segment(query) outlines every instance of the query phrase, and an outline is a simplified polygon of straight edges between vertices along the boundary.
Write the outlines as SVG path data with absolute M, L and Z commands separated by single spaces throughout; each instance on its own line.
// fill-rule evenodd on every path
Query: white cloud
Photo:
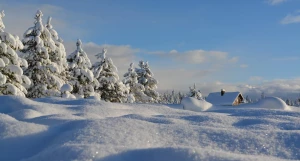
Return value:
M 83 48 L 84 48 L 86 52 L 90 54 L 89 57 L 92 57 L 102 51 L 103 48 L 107 48 L 108 52 L 107 51 L 107 56 L 111 57 L 117 64 L 129 65 L 131 62 L 135 61 L 136 53 L 140 51 L 140 49 L 137 49 L 133 48 L 129 45 L 108 45 L 110 44 L 103 45 L 99 45 L 92 42 L 87 42 L 89 43 L 84 43 Z M 94 61 L 93 59 L 92 62 Z
M 280 23 L 284 25 L 289 24 L 296 23 L 300 23 L 300 11 L 296 11 L 296 12 L 289 14 L 283 18 L 280 22 Z
M 238 57 L 229 57 L 227 52 L 217 51 L 207 51 L 199 49 L 200 50 L 192 50 L 181 52 L 176 51 L 178 50 L 172 50 L 169 52 L 160 51 L 148 52 L 150 54 L 154 54 L 166 57 L 168 57 L 175 60 L 191 64 L 195 64 L 214 63 L 222 64 L 227 63 L 235 63 L 238 61 Z
M 277 5 L 281 3 L 288 1 L 286 0 L 267 0 L 267 4 L 268 3 L 271 5 Z
M 238 57 L 233 57 L 231 58 L 230 58 L 228 62 L 230 63 L 234 63 L 238 62 Z
M 175 54 L 179 52 L 176 50 L 172 50 L 171 49 L 170 54 Z
M 293 79 L 277 79 L 269 81 L 265 81 L 259 84 L 255 85 L 252 85 L 256 88 L 251 88 L 244 86 L 239 86 L 243 88 L 244 92 L 249 94 L 252 95 L 258 95 L 262 92 L 263 92 L 267 95 L 265 96 L 276 96 L 285 98 L 290 97 L 295 98 L 299 97 L 300 89 L 300 78 L 297 78 Z
M 248 68 L 248 65 L 246 64 L 241 64 L 240 67 L 243 68 Z

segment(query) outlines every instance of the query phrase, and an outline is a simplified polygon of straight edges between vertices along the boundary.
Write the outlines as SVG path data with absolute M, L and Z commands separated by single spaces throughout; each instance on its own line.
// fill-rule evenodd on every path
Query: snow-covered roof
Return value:
M 240 92 L 224 92 L 226 93 L 222 96 L 221 97 L 221 92 L 213 92 L 215 93 L 211 93 L 207 96 L 206 101 L 209 102 L 214 105 L 233 105 L 234 102 L 237 97 L 239 96 Z

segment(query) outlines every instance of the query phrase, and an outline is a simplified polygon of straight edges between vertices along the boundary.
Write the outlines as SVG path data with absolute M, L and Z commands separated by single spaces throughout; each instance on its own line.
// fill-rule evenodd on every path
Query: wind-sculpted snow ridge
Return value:
M 187 161 L 210 160 L 300 160 L 300 111 L 295 107 L 290 110 L 259 108 L 254 104 L 250 107 L 245 106 L 211 108 L 208 112 L 196 112 L 180 109 L 174 109 L 179 105 L 145 104 L 127 104 L 111 103 L 90 99 L 41 98 L 33 100 L 16 96 L 0 96 L 0 160 L 16 161 L 21 160 L 30 161 L 51 160 L 85 160 L 108 161 L 121 161 L 125 160 L 136 161 Z

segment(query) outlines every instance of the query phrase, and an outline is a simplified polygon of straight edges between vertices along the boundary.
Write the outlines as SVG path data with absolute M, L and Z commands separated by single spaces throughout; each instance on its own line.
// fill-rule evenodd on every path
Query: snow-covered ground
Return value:
M 213 107 L 204 112 L 195 112 L 181 109 L 182 105 L 138 104 L 124 104 L 110 103 L 89 99 L 70 100 L 58 98 L 47 98 L 32 100 L 20 97 L 10 96 L 0 96 L 0 161 L 33 160 L 39 161 L 44 160 L 54 161 L 67 160 L 128 161 L 187 161 L 210 160 L 269 160 L 300 159 L 300 109 L 291 107 L 283 108 L 264 108 L 268 106 L 277 106 L 276 99 L 271 98 L 266 101 L 255 104 L 232 107 Z

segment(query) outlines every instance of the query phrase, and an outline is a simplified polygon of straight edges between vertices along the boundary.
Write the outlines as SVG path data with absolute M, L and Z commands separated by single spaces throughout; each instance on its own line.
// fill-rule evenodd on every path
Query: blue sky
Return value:
M 267 82 L 272 83 L 283 80 L 288 86 L 293 87 L 295 93 L 300 93 L 300 84 L 294 84 L 295 80 L 299 80 L 300 40 L 300 0 L 253 0 L 249 1 L 233 0 L 224 1 L 220 0 L 174 0 L 170 1 L 152 0 L 104 0 L 68 1 L 54 0 L 50 1 L 34 0 L 22 1 L 0 0 L 0 9 L 4 9 L 8 13 L 5 20 L 7 30 L 20 34 L 24 32 L 33 22 L 32 18 L 37 9 L 41 9 L 45 16 L 51 15 L 56 28 L 60 35 L 66 42 L 67 51 L 72 51 L 72 45 L 78 37 L 87 44 L 85 49 L 91 52 L 91 56 L 105 44 L 111 47 L 111 51 L 120 51 L 119 55 L 113 52 L 111 56 L 117 60 L 120 72 L 126 71 L 131 60 L 137 64 L 139 59 L 147 60 L 160 81 L 161 89 L 186 89 L 193 83 L 199 84 L 199 88 L 210 86 L 205 92 L 216 90 L 224 85 L 233 90 L 243 90 L 239 87 L 247 85 L 255 86 L 260 92 L 267 89 L 261 87 Z M 14 27 L 21 15 L 24 20 L 24 26 Z M 279 85 L 275 83 L 273 89 Z M 20 12 L 15 12 L 17 7 Z M 91 46 L 94 50 L 87 48 Z M 127 56 L 131 59 L 123 58 Z

